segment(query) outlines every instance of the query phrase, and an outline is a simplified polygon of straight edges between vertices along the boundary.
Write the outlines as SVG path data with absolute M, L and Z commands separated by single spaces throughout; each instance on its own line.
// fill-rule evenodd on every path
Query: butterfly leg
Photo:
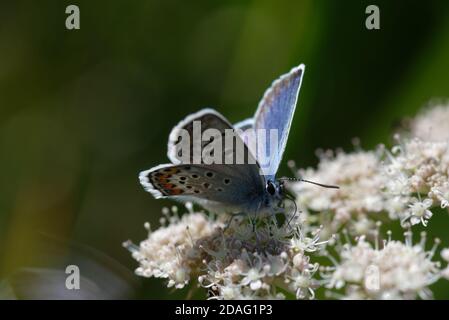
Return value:
M 251 219 L 251 216 L 249 216 L 249 219 L 252 224 L 254 234 L 256 242 L 256 249 L 258 252 L 262 252 L 263 250 L 263 248 L 261 248 L 260 241 L 256 226 L 258 226 L 257 225 L 259 214 L 261 210 L 261 203 L 259 203 L 257 208 L 254 212 L 254 215 Z
M 273 226 L 277 228 L 278 226 L 278 221 L 276 217 L 277 212 L 273 209 L 270 210 L 271 212 L 267 219 L 270 219 Z M 271 226 L 270 227 L 271 229 Z
M 287 210 L 285 210 L 285 204 L 284 202 L 284 207 L 283 212 L 285 216 L 286 219 L 288 219 L 287 222 L 287 226 L 291 229 L 293 230 L 294 228 L 289 224 L 296 218 L 298 211 L 299 213 L 298 208 L 295 199 L 289 196 L 285 198 L 291 201 L 294 207 L 294 211 L 290 218 L 288 217 Z

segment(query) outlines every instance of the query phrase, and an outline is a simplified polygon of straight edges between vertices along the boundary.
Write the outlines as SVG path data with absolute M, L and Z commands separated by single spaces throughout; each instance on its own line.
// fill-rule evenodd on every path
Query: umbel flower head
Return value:
M 449 104 L 444 105 L 438 105 L 424 109 L 418 116 L 411 120 L 409 132 L 405 132 L 403 139 L 399 135 L 395 136 L 398 144 L 385 153 L 385 163 L 382 169 L 388 177 L 385 192 L 389 197 L 389 204 L 387 208 L 390 215 L 399 217 L 406 227 L 409 223 L 413 225 L 420 223 L 427 226 L 427 222 L 432 216 L 431 208 L 436 206 L 447 208 L 449 204 L 449 125 Z
M 435 205 L 445 209 L 448 205 L 449 197 L 449 146 L 448 142 L 433 142 L 423 141 L 417 138 L 405 141 L 393 148 L 391 153 L 388 153 L 388 159 L 385 164 L 384 169 L 386 176 L 389 178 L 384 192 L 389 195 L 391 205 L 386 208 L 392 217 L 398 216 L 404 225 L 405 221 L 414 225 L 420 223 L 426 226 L 428 221 L 432 216 L 431 207 Z
M 381 173 L 381 149 L 373 152 L 360 150 L 352 153 L 347 153 L 340 151 L 335 154 L 331 151 L 319 153 L 320 161 L 317 169 L 294 170 L 296 175 L 314 181 L 322 181 L 340 186 L 338 190 L 318 188 L 315 186 L 300 182 L 291 184 L 291 190 L 295 195 L 299 206 L 308 221 L 313 222 L 316 217 L 315 213 L 320 213 L 318 224 L 324 224 L 326 230 L 329 235 L 339 230 L 341 226 L 348 224 L 357 234 L 366 234 L 374 225 L 369 217 L 384 211 L 385 196 L 382 191 L 386 179 Z M 289 164 L 294 167 L 293 163 Z
M 380 249 L 376 238 L 373 245 L 363 236 L 359 237 L 355 244 L 347 243 L 343 244 L 339 243 L 333 250 L 338 258 L 331 257 L 334 264 L 332 267 L 323 268 L 323 273 L 327 281 L 326 287 L 330 289 L 345 289 L 341 298 L 348 299 L 414 299 L 418 298 L 425 299 L 432 299 L 432 293 L 429 289 L 430 285 L 437 281 L 441 276 L 439 263 L 432 260 L 440 240 L 435 240 L 435 245 L 428 251 L 426 251 L 426 234 L 422 233 L 420 242 L 413 244 L 411 232 L 405 232 L 405 242 L 390 239 L 392 234 L 388 234 L 389 239 L 384 241 Z
M 311 261 L 311 255 L 324 246 L 325 242 L 319 241 L 319 230 L 310 236 L 303 233 L 298 226 L 294 227 L 286 224 L 280 228 L 274 219 L 252 224 L 245 218 L 235 221 L 226 228 L 215 217 L 192 211 L 192 206 L 187 204 L 188 212 L 181 217 L 177 217 L 177 209 L 172 210 L 174 215 L 167 215 L 161 228 L 153 232 L 149 231 L 148 238 L 137 246 L 128 241 L 124 245 L 132 252 L 132 256 L 140 263 L 135 274 L 146 277 L 168 278 L 167 287 L 182 288 L 191 281 L 208 291 L 208 297 L 212 299 L 278 299 L 285 298 L 284 291 L 299 299 L 312 299 L 315 295 L 315 290 L 320 284 L 314 277 L 320 265 Z
M 190 280 L 191 274 L 196 274 L 201 266 L 203 252 L 197 244 L 197 240 L 212 235 L 219 225 L 210 220 L 205 214 L 193 212 L 190 204 L 188 204 L 189 213 L 179 218 L 177 206 L 172 208 L 172 216 L 167 208 L 163 209 L 165 217 L 161 219 L 162 227 L 155 231 L 151 231 L 150 226 L 147 222 L 144 227 L 148 230 L 148 238 L 141 242 L 139 246 L 134 245 L 129 241 L 125 242 L 124 246 L 130 250 L 134 259 L 138 261 L 140 265 L 136 270 L 136 274 L 145 277 L 165 278 L 169 280 L 167 286 L 170 287 L 174 286 L 179 289 L 184 287 Z

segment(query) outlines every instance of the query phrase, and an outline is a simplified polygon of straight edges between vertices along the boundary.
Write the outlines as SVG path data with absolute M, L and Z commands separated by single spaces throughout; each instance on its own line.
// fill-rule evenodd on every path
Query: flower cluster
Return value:
M 372 245 L 364 236 L 359 237 L 354 245 L 350 243 L 338 244 L 335 249 L 338 253 L 339 259 L 331 259 L 334 263 L 332 267 L 322 268 L 324 276 L 328 281 L 326 286 L 331 289 L 344 289 L 343 299 L 414 299 L 418 297 L 422 299 L 432 299 L 432 293 L 428 287 L 439 279 L 441 275 L 438 262 L 432 260 L 440 240 L 435 240 L 435 245 L 427 252 L 425 247 L 426 237 L 425 233 L 421 233 L 421 241 L 413 245 L 411 232 L 405 232 L 405 243 L 395 240 L 391 240 L 391 232 L 387 241 L 383 241 L 382 249 L 377 247 L 377 238 Z
M 423 141 L 418 138 L 413 138 L 410 140 L 405 141 L 393 148 L 391 153 L 387 153 L 388 158 L 383 168 L 387 178 L 387 182 L 385 188 L 385 193 L 389 195 L 387 210 L 392 218 L 396 217 L 400 218 L 403 225 L 407 226 L 409 223 L 413 225 L 420 223 L 426 226 L 428 221 L 432 216 L 431 207 L 435 205 L 445 208 L 448 206 L 449 196 L 449 142 L 435 142 Z
M 213 259 L 204 261 L 207 266 L 207 273 L 199 277 L 201 285 L 210 289 L 213 297 L 219 299 L 238 299 L 255 298 L 259 299 L 286 298 L 279 290 L 292 293 L 297 299 L 313 299 L 315 295 L 314 289 L 318 287 L 319 283 L 314 277 L 319 265 L 310 261 L 310 254 L 319 250 L 326 242 L 319 242 L 318 233 L 311 237 L 305 236 L 298 227 L 292 231 L 288 227 L 277 227 L 276 223 L 272 222 L 258 227 L 256 231 L 251 230 L 245 222 L 227 234 L 221 235 L 220 240 L 215 242 L 218 246 L 212 250 L 210 245 L 207 250 Z
M 315 186 L 300 182 L 292 184 L 291 189 L 296 197 L 299 206 L 303 211 L 309 223 L 317 222 L 324 225 L 330 232 L 337 232 L 344 226 L 357 235 L 367 234 L 373 227 L 376 221 L 385 219 L 383 213 L 387 214 L 390 220 L 400 220 L 404 228 L 420 223 L 426 226 L 432 215 L 432 208 L 436 206 L 447 208 L 449 204 L 449 125 L 449 106 L 439 106 L 434 109 L 428 109 L 410 122 L 410 131 L 404 134 L 405 138 L 395 135 L 398 144 L 389 149 L 381 146 L 375 151 L 366 151 L 358 150 L 351 153 L 339 152 L 335 155 L 332 151 L 321 152 L 318 167 L 294 171 L 299 178 L 340 185 L 339 191 L 319 189 Z
M 385 193 L 389 195 L 389 205 L 387 209 L 390 216 L 399 218 L 404 226 L 413 225 L 421 223 L 426 226 L 428 221 L 432 216 L 432 207 L 439 206 L 444 209 L 449 206 L 449 125 L 449 105 L 438 105 L 431 108 L 427 108 L 411 121 L 409 125 L 409 131 L 403 134 L 406 138 L 395 137 L 399 144 L 386 153 L 386 160 L 383 169 L 387 178 Z
M 293 183 L 290 187 L 307 222 L 323 224 L 327 235 L 338 231 L 343 225 L 354 230 L 355 234 L 365 234 L 375 226 L 370 217 L 384 210 L 385 197 L 382 191 L 386 179 L 381 173 L 381 156 L 382 148 L 374 152 L 366 151 L 358 151 L 350 154 L 340 151 L 335 154 L 330 151 L 320 153 L 320 161 L 317 169 L 310 168 L 302 170 L 295 170 L 298 177 L 305 178 L 309 180 L 338 185 L 340 189 L 323 189 L 303 182 Z M 295 167 L 291 161 L 290 166 Z
M 298 299 L 313 299 L 315 295 L 314 289 L 318 288 L 320 282 L 314 277 L 320 265 L 312 263 L 310 255 L 324 247 L 326 241 L 319 242 L 319 229 L 312 235 L 306 236 L 299 227 L 292 227 L 286 224 L 280 228 L 275 220 L 263 221 L 253 224 L 246 219 L 235 220 L 227 227 L 223 227 L 219 220 L 194 211 L 188 203 L 189 212 L 179 218 L 177 216 L 167 217 L 169 223 L 154 232 L 150 232 L 148 238 L 137 246 L 129 242 L 124 243 L 140 265 L 136 270 L 137 274 L 146 277 L 168 278 L 168 287 L 182 288 L 192 280 L 207 290 L 210 299 L 283 299 L 287 293 Z
M 168 287 L 183 288 L 190 280 L 191 274 L 197 273 L 201 267 L 202 257 L 203 252 L 196 243 L 196 239 L 200 239 L 212 235 L 218 227 L 218 224 L 213 222 L 209 217 L 202 213 L 196 213 L 192 211 L 192 206 L 188 203 L 187 208 L 190 212 L 179 218 L 177 206 L 172 208 L 172 216 L 166 207 L 163 211 L 165 217 L 161 219 L 162 227 L 155 231 L 151 231 L 149 223 L 145 223 L 145 227 L 148 231 L 148 238 L 141 242 L 138 247 L 129 241 L 125 242 L 124 246 L 130 250 L 134 259 L 138 261 L 140 265 L 135 271 L 137 275 L 145 277 L 165 278 L 168 279 Z

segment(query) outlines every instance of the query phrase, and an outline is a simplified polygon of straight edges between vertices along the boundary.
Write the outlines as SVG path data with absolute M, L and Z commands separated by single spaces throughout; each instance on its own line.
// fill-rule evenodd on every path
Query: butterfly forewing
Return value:
M 264 142 L 258 141 L 258 148 L 260 143 L 266 143 L 265 150 L 269 160 L 267 165 L 261 165 L 264 172 L 271 180 L 277 171 L 286 145 L 290 128 L 295 110 L 304 70 L 304 64 L 294 68 L 288 73 L 277 79 L 265 93 L 259 105 L 255 115 L 255 121 L 254 126 L 255 130 L 264 129 L 267 136 Z M 277 130 L 277 144 L 275 147 L 271 142 L 269 136 L 271 130 Z
M 243 130 L 236 131 L 234 127 L 220 114 L 212 109 L 204 109 L 189 116 L 174 127 L 169 137 L 168 148 L 168 158 L 175 164 L 246 164 L 256 164 L 255 158 L 250 152 L 248 148 L 243 141 L 239 134 Z M 219 144 L 220 148 L 213 148 Z M 215 152 L 220 154 L 213 154 Z

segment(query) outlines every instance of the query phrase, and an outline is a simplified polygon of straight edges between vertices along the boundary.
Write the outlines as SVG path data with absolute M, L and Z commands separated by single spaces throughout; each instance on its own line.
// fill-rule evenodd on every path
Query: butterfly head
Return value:
M 282 181 L 278 181 L 268 180 L 266 183 L 265 189 L 266 193 L 266 198 L 270 201 L 281 201 L 283 198 L 283 194 L 284 188 L 283 183 Z

